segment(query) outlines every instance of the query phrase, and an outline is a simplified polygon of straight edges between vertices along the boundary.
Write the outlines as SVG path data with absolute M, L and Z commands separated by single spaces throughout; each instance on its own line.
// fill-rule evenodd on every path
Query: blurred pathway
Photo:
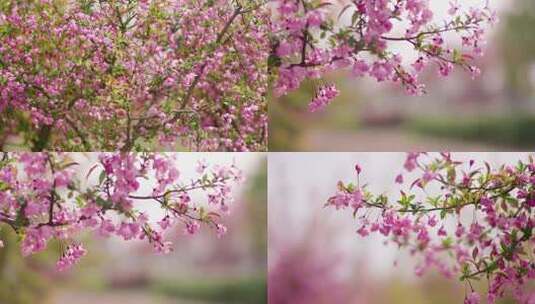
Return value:
M 81 304 L 204 304 L 200 302 L 187 300 L 172 299 L 161 297 L 145 291 L 126 290 L 112 291 L 94 292 L 71 290 L 59 290 L 54 294 L 52 298 L 48 303 L 53 304 L 74 304 L 72 303 Z
M 370 128 L 357 131 L 337 131 L 313 129 L 304 134 L 302 140 L 302 146 L 305 151 L 340 151 L 338 152 L 349 151 L 377 152 L 384 151 L 455 151 L 459 152 L 470 151 L 508 151 L 507 147 L 497 147 L 485 144 L 458 140 L 432 137 L 418 135 L 399 130 L 376 128 Z

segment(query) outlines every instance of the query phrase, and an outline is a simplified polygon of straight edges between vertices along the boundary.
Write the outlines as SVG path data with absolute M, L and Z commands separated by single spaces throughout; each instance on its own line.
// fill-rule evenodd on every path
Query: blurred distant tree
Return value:
M 44 277 L 38 272 L 32 271 L 30 264 L 28 259 L 24 259 L 20 256 L 18 247 L 16 245 L 16 235 L 9 229 L 5 226 L 0 225 L 0 238 L 7 241 L 4 248 L 0 252 L 0 303 L 19 304 L 26 304 L 37 303 L 38 299 L 42 299 L 46 292 L 48 286 Z
M 267 162 L 264 160 L 255 176 L 253 177 L 251 185 L 247 193 L 247 199 L 249 203 L 247 207 L 247 212 L 248 218 L 251 223 L 250 237 L 252 238 L 252 241 L 254 257 L 258 259 L 259 263 L 263 264 L 267 264 L 267 184 Z
M 501 42 L 504 56 L 506 73 L 506 83 L 508 91 L 512 96 L 514 101 L 520 102 L 533 94 L 533 85 L 530 74 L 535 64 L 535 35 L 533 35 L 533 28 L 535 28 L 535 2 L 531 0 L 519 0 L 514 2 L 516 6 L 503 22 L 503 30 L 501 34 Z
M 305 82 L 300 89 L 285 96 L 281 96 L 274 102 L 270 105 L 269 112 L 270 121 L 269 128 L 270 137 L 269 146 L 269 151 L 293 151 L 299 149 L 299 139 L 301 138 L 303 131 L 307 127 L 302 114 L 305 113 L 306 105 L 303 101 L 308 101 L 311 97 L 309 93 L 315 90 L 310 82 Z

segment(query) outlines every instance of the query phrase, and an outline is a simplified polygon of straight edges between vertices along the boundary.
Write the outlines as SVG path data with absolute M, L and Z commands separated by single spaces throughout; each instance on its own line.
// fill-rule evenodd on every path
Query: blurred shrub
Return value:
M 514 8 L 510 14 L 505 17 L 500 35 L 500 40 L 505 62 L 506 82 L 510 93 L 517 97 L 522 96 L 528 96 L 534 92 L 530 80 L 529 74 L 535 62 L 535 35 L 533 35 L 533 29 L 535 26 L 535 1 L 531 0 L 516 0 Z
M 454 138 L 469 141 L 483 142 L 505 146 L 506 145 L 516 148 L 531 149 L 535 147 L 535 116 L 502 116 L 500 117 L 480 117 L 468 120 L 460 120 L 456 118 L 445 118 L 441 117 L 425 118 L 419 118 L 414 120 L 408 124 L 408 128 L 416 132 L 428 135 L 441 137 Z
M 267 159 L 264 158 L 258 168 L 258 170 L 252 178 L 246 193 L 247 209 L 248 228 L 249 236 L 252 242 L 252 254 L 254 255 L 255 259 L 262 267 L 262 271 L 267 271 L 267 211 Z
M 182 299 L 191 299 L 216 303 L 267 303 L 266 283 L 266 279 L 264 274 L 258 276 L 247 278 L 196 279 L 169 281 L 160 281 L 153 284 L 153 291 L 170 297 Z

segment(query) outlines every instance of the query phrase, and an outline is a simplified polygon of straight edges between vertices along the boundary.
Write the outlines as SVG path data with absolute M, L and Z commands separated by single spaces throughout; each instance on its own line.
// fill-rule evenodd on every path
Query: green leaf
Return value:
M 104 171 L 102 171 L 99 176 L 99 184 L 102 184 L 106 177 L 106 172 Z
M 442 245 L 445 249 L 450 248 L 453 244 L 453 239 L 450 237 L 448 237 L 442 240 Z
M 280 66 L 282 62 L 280 57 L 274 54 L 271 54 L 268 58 L 268 66 L 271 67 L 278 67 Z
M 98 197 L 97 197 L 95 201 L 96 201 L 97 205 L 98 205 L 105 209 L 110 209 L 112 207 L 112 203 L 109 201 L 102 199 L 104 198 Z
M 9 185 L 7 183 L 1 182 L 0 183 L 0 191 L 5 191 L 9 189 Z

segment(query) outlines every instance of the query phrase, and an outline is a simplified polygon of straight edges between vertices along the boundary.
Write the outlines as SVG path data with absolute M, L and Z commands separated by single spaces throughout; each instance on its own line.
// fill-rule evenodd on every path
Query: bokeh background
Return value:
M 313 98 L 317 84 L 311 81 L 303 83 L 300 90 L 280 98 L 272 98 L 270 105 L 270 151 L 402 151 L 411 150 L 434 151 L 442 150 L 459 151 L 524 151 L 535 148 L 535 66 L 535 0 L 489 0 L 490 5 L 498 9 L 500 22 L 488 31 L 485 56 L 476 63 L 482 70 L 482 76 L 473 81 L 467 72 L 457 71 L 447 78 L 438 77 L 435 69 L 431 67 L 420 78 L 427 86 L 428 94 L 420 97 L 409 96 L 398 86 L 385 83 L 376 83 L 373 79 L 351 77 L 346 73 L 339 72 L 326 77 L 325 81 L 335 83 L 342 93 L 323 112 L 311 113 L 307 112 L 307 104 Z M 446 13 L 449 1 L 432 0 L 431 4 L 439 21 Z M 406 58 L 415 59 L 415 53 L 398 43 L 391 45 Z M 486 0 L 461 0 L 463 6 L 485 3 Z
M 96 304 L 161 304 L 266 303 L 267 228 L 267 170 L 266 155 L 262 153 L 179 153 L 178 163 L 183 179 L 193 175 L 197 160 L 204 159 L 210 164 L 222 163 L 229 164 L 233 162 L 244 171 L 246 182 L 235 189 L 235 200 L 229 216 L 223 219 L 229 230 L 225 237 L 218 239 L 215 232 L 205 228 L 196 236 L 185 235 L 179 226 L 168 236 L 174 243 L 174 252 L 169 255 L 155 255 L 153 249 L 144 242 L 124 241 L 118 238 L 103 239 L 89 234 L 81 239 L 89 253 L 72 270 L 62 273 L 55 272 L 55 263 L 59 255 L 59 244 L 51 242 L 46 251 L 27 258 L 22 258 L 16 237 L 7 226 L 0 225 L 0 237 L 7 246 L 0 249 L 0 304 Z M 75 157 L 81 165 L 80 175 L 85 177 L 96 154 L 80 154 Z M 149 215 L 160 210 L 147 210 Z
M 386 303 L 405 304 L 440 304 L 463 303 L 466 287 L 463 283 L 454 279 L 448 280 L 432 270 L 421 277 L 416 276 L 414 267 L 418 261 L 407 252 L 399 249 L 394 245 L 386 245 L 384 237 L 376 234 L 364 239 L 355 233 L 359 226 L 349 211 L 337 211 L 333 208 L 324 208 L 327 199 L 335 193 L 337 181 L 355 182 L 354 164 L 358 163 L 362 168 L 360 182 L 368 185 L 368 189 L 375 193 L 384 193 L 393 198 L 399 198 L 399 185 L 394 183 L 396 175 L 401 172 L 406 153 L 273 153 L 269 155 L 268 201 L 268 239 L 269 243 L 268 256 L 268 290 L 270 304 L 319 304 L 336 303 L 359 304 L 382 304 Z M 513 165 L 519 160 L 527 161 L 528 153 L 453 153 L 453 159 L 487 161 L 493 165 L 508 163 Z M 476 288 L 483 293 L 487 284 L 482 281 Z M 497 303 L 503 304 L 516 303 L 513 299 L 507 298 Z M 456 221 L 446 222 L 446 229 L 454 229 Z M 462 220 L 467 222 L 474 219 L 469 211 Z M 405 180 L 410 182 L 414 176 L 405 174 Z M 535 293 L 533 284 L 528 289 Z

